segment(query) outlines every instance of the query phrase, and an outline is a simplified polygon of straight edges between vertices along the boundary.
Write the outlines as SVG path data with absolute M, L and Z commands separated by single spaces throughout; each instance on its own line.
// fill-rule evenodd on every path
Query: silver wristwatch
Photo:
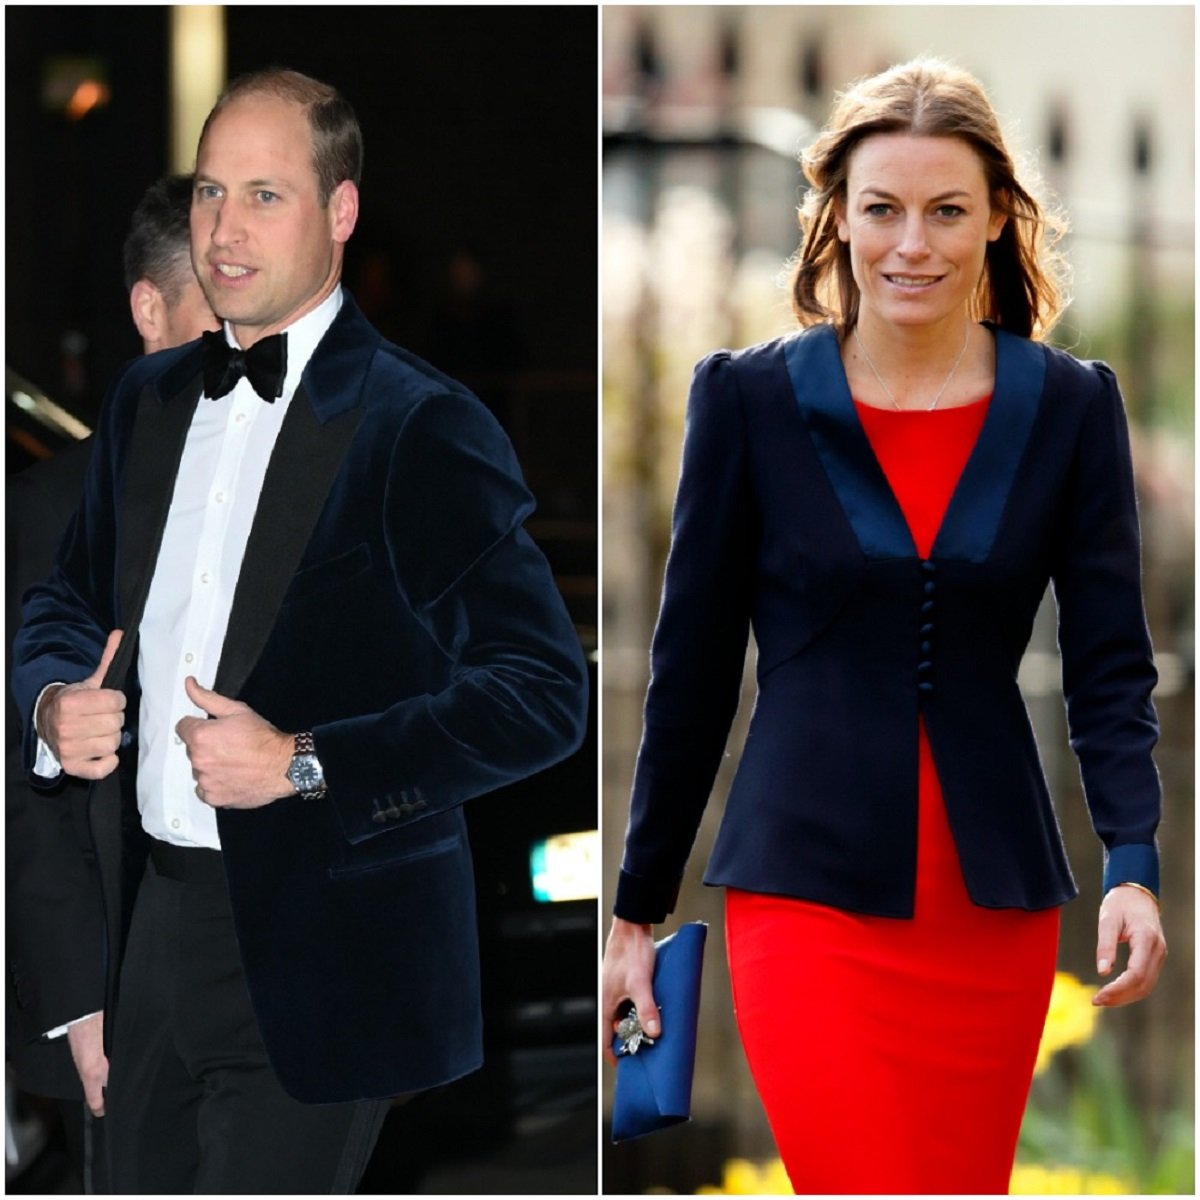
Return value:
M 286 776 L 302 799 L 310 800 L 322 797 L 327 790 L 322 766 L 314 751 L 312 732 L 302 732 L 294 735 L 295 748 Z

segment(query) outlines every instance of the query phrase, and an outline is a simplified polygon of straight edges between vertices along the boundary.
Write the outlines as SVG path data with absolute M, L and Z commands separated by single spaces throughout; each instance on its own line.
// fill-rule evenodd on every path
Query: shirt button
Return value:
M 200 581 L 206 585 L 209 581 L 209 574 L 206 572 L 200 575 Z
M 246 418 L 246 414 L 242 413 L 237 413 L 235 417 L 235 422 L 240 424 L 245 422 Z
M 180 820 L 178 818 L 171 820 L 171 827 L 176 830 L 180 829 L 181 824 Z
M 217 492 L 214 498 L 217 503 L 223 503 L 226 495 L 222 492 Z
M 183 745 L 182 739 L 178 735 L 174 735 L 173 740 L 176 745 Z
M 184 655 L 185 662 L 191 664 L 194 660 L 194 653 L 189 652 Z

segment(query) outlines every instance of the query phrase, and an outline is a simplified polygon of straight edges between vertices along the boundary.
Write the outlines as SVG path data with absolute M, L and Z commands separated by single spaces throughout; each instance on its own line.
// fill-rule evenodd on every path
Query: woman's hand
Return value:
M 1128 1004 L 1144 998 L 1153 990 L 1167 954 L 1167 949 L 1161 925 L 1158 904 L 1152 895 L 1133 886 L 1119 885 L 1108 890 L 1100 907 L 1097 952 L 1097 969 L 1102 977 L 1113 971 L 1118 943 L 1125 942 L 1129 945 L 1128 963 L 1124 972 L 1102 988 L 1093 998 L 1093 1005 L 1111 1007 Z
M 612 1038 L 620 1019 L 619 1010 L 625 1000 L 632 1001 L 644 1030 L 650 1038 L 657 1037 L 661 1030 L 659 1013 L 652 992 L 652 981 L 655 953 L 651 926 L 633 923 L 614 916 L 602 965 L 601 1038 L 605 1058 L 614 1066 L 617 1060 L 611 1048 Z

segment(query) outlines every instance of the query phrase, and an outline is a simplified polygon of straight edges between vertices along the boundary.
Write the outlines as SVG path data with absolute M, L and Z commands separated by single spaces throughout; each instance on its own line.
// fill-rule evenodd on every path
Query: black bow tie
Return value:
M 286 367 L 286 334 L 281 333 L 262 338 L 246 351 L 228 345 L 224 331 L 208 331 L 203 334 L 203 371 L 204 393 L 212 399 L 220 398 L 232 390 L 240 377 L 245 375 L 257 393 L 265 402 L 272 403 L 282 393 Z

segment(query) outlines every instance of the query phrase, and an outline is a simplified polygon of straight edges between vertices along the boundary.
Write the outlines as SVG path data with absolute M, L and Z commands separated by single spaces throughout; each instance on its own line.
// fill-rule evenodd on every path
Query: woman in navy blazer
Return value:
M 1016 674 L 1047 584 L 1055 589 L 1070 737 L 1105 860 L 1097 969 L 1111 974 L 1119 940 L 1130 944 L 1128 968 L 1096 994 L 1097 1005 L 1127 1004 L 1151 991 L 1166 952 L 1158 915 L 1155 673 L 1142 605 L 1138 522 L 1123 402 L 1109 367 L 1080 361 L 1041 342 L 1064 306 L 1052 219 L 1018 181 L 993 109 L 975 79 L 926 59 L 861 82 L 841 96 L 827 127 L 804 157 L 811 190 L 800 218 L 805 237 L 792 285 L 801 333 L 700 362 L 692 386 L 672 536 L 612 931 L 605 957 L 603 1012 L 612 1021 L 632 1002 L 651 1036 L 661 1027 L 652 994 L 653 926 L 671 911 L 735 712 L 749 628 L 756 635 L 758 699 L 704 882 L 727 887 L 727 937 L 737 1017 L 757 1084 L 796 1192 L 1005 1191 L 1050 990 L 1057 943 L 1057 908 L 1076 894 Z M 929 476 L 950 472 L 923 546 L 917 516 Z M 942 462 L 956 421 L 962 461 Z

